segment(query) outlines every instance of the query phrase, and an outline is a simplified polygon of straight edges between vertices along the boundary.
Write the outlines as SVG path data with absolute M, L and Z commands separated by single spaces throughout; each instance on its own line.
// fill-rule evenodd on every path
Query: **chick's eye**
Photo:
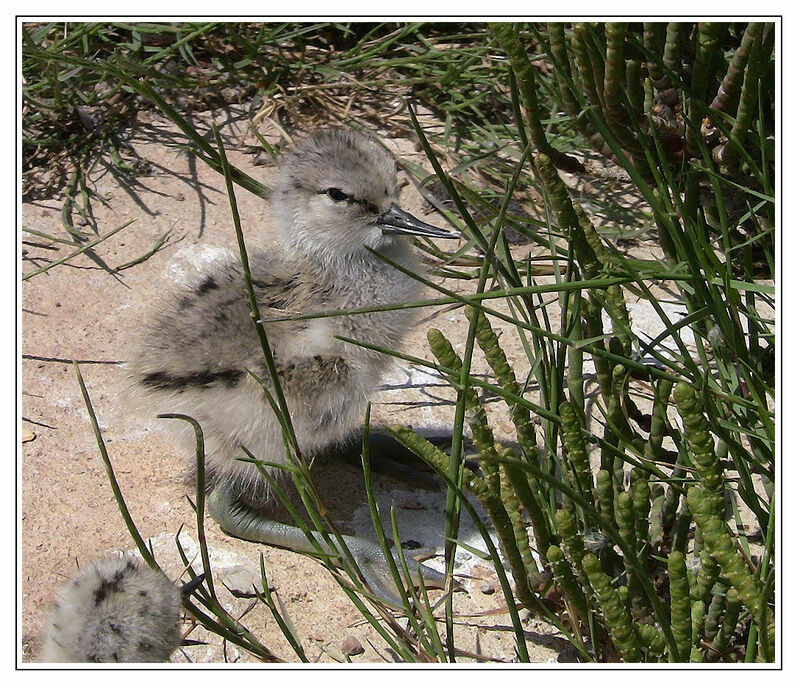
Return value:
M 326 192 L 329 197 L 336 202 L 340 202 L 345 201 L 350 199 L 350 196 L 342 191 L 341 189 L 335 188 L 329 188 Z

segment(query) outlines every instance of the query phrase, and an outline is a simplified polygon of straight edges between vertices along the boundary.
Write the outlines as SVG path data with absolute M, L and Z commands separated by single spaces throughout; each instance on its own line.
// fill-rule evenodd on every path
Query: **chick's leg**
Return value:
M 207 501 L 209 512 L 223 530 L 234 536 L 244 539 L 285 548 L 304 553 L 322 553 L 339 558 L 339 554 L 326 543 L 318 531 L 309 531 L 315 543 L 310 542 L 306 534 L 298 527 L 285 524 L 269 519 L 241 501 L 238 495 L 225 485 L 219 485 L 212 492 Z M 357 537 L 344 536 L 345 541 L 365 580 L 375 594 L 390 605 L 402 608 L 402 604 L 389 567 L 379 546 Z M 416 581 L 418 567 L 427 586 L 443 588 L 445 584 L 445 575 L 418 562 L 407 555 L 403 554 L 410 573 Z M 393 556 L 398 564 L 399 553 L 392 551 Z

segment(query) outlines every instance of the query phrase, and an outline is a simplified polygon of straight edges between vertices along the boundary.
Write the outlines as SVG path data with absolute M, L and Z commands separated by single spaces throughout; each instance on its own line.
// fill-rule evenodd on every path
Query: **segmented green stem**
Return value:
M 567 556 L 583 587 L 586 594 L 591 593 L 591 587 L 588 578 L 583 570 L 581 563 L 586 551 L 583 540 L 578 532 L 576 523 L 572 514 L 565 509 L 558 509 L 555 514 L 554 519 L 556 530 L 562 540 L 562 545 Z
M 644 88 L 644 84 L 642 76 L 642 63 L 636 60 L 626 60 L 625 66 L 626 92 L 632 111 L 637 115 L 641 115 L 645 113 L 644 106 L 645 99 Z
M 768 62 L 771 45 L 772 25 L 762 24 L 760 32 L 758 26 L 754 27 L 755 31 L 737 109 L 735 121 L 730 133 L 730 139 L 737 142 L 743 147 L 747 132 L 750 128 L 757 110 L 757 103 L 759 95 L 759 82 L 763 76 Z M 738 156 L 735 146 L 729 143 L 724 146 L 722 157 L 723 162 L 729 166 L 734 164 Z
M 633 501 L 631 495 L 627 492 L 619 492 L 616 497 L 614 513 L 620 536 L 634 548 L 636 543 L 634 524 Z
M 614 508 L 614 488 L 610 470 L 602 469 L 596 473 L 596 487 L 598 502 L 601 514 L 613 522 L 615 521 Z
M 652 504 L 651 511 L 652 516 L 649 524 L 648 533 L 648 542 L 655 548 L 663 538 L 663 511 L 665 500 L 665 493 L 664 488 L 661 484 L 655 483 L 651 489 L 651 500 Z
M 625 585 L 621 585 L 615 589 L 622 604 L 624 605 L 626 609 L 630 610 L 630 593 L 629 588 Z
M 681 34 L 683 26 L 683 22 L 670 22 L 667 26 L 663 57 L 664 68 L 669 71 L 676 74 L 680 73 L 680 58 Z M 671 77 L 667 75 L 670 84 L 672 81 Z
M 589 216 L 580 203 L 573 200 L 572 205 L 574 212 L 587 243 L 594 255 L 588 254 L 582 257 L 590 260 L 589 270 L 594 277 L 603 267 L 608 268 L 614 266 L 616 259 L 603 243 Z M 582 266 L 585 274 L 587 274 L 587 266 Z
M 531 488 L 530 476 L 516 466 L 507 465 L 506 468 L 509 479 L 522 505 L 527 512 L 532 524 L 537 551 L 542 559 L 546 564 L 546 552 L 552 541 L 552 529 L 549 521 L 539 502 L 541 497 L 534 494 Z M 497 451 L 513 458 L 513 452 L 509 447 Z
M 720 630 L 722 617 L 725 611 L 727 592 L 731 585 L 724 581 L 717 581 L 713 588 L 712 598 L 705 616 L 702 637 L 707 642 L 711 643 Z
M 584 42 L 591 67 L 592 79 L 599 100 L 601 112 L 605 109 L 604 95 L 605 61 L 605 35 L 600 24 L 584 23 L 575 24 L 574 32 L 578 34 Z
M 465 309 L 468 318 L 476 318 L 476 339 L 496 377 L 503 389 L 518 397 L 522 397 L 523 393 L 510 366 L 503 350 L 499 345 L 499 341 L 483 311 L 470 306 Z M 529 410 L 523 405 L 509 403 L 512 420 L 516 428 L 518 439 L 524 454 L 529 461 L 536 461 L 538 456 L 535 433 L 531 420 Z
M 589 103 L 593 107 L 599 112 L 601 111 L 601 102 L 595 84 L 594 74 L 592 70 L 592 65 L 586 45 L 583 39 L 584 31 L 584 26 L 582 23 L 574 24 L 571 45 L 577 62 L 578 72 L 582 86 Z
M 710 108 L 730 114 L 734 113 L 739 101 L 746 68 L 753 45 L 756 41 L 760 41 L 763 33 L 764 23 L 760 22 L 750 22 L 742 37 L 742 39 L 729 64 L 725 75 Z
M 730 587 L 727 592 L 725 606 L 725 614 L 720 628 L 711 645 L 712 649 L 717 653 L 724 654 L 727 649 L 739 623 L 739 619 L 743 606 L 735 587 Z
M 597 275 L 602 266 L 596 254 L 592 249 L 587 240 L 567 189 L 560 177 L 550 157 L 540 154 L 535 157 L 534 164 L 546 191 L 548 200 L 554 212 L 559 225 L 564 229 L 569 231 L 570 240 L 577 260 L 585 277 L 589 279 Z
M 654 106 L 654 88 L 652 80 L 648 77 L 644 77 L 644 86 L 642 112 L 649 116 Z
M 695 601 L 691 603 L 691 647 L 689 661 L 695 663 L 704 661 L 704 657 L 702 652 L 699 647 L 700 631 L 703 625 L 705 610 L 704 602 L 699 601 Z
M 479 452 L 479 460 L 484 477 L 488 482 L 489 487 L 496 492 L 499 491 L 498 474 L 498 465 L 493 432 L 489 426 L 485 410 L 473 387 L 464 390 L 465 402 L 465 417 L 472 431 L 474 442 Z M 461 370 L 463 363 L 460 357 L 453 348 L 451 343 L 438 329 L 432 328 L 427 332 L 427 338 L 432 351 L 437 360 L 442 366 L 455 371 Z M 461 384 L 458 375 L 451 375 L 447 377 L 454 386 Z
M 647 64 L 648 74 L 653 87 L 660 89 L 665 87 L 668 82 L 665 78 L 663 69 L 661 63 L 657 58 L 663 56 L 665 42 L 667 25 L 663 22 L 645 22 L 643 25 L 643 44 L 645 49 L 649 54 Z
M 714 442 L 709 430 L 709 424 L 702 410 L 699 398 L 692 387 L 684 381 L 680 381 L 676 386 L 674 394 L 678 409 L 684 423 L 686 441 L 693 455 L 695 464 L 701 477 L 701 484 L 713 498 L 714 509 L 719 518 L 724 520 L 725 507 L 724 502 L 724 483 L 721 463 L 714 450 Z
M 501 498 L 486 490 L 482 492 L 475 493 L 488 513 L 496 530 L 502 549 L 512 573 L 516 586 L 516 594 L 522 604 L 531 611 L 538 608 L 535 598 L 530 588 L 529 577 L 529 571 L 526 567 L 517 543 L 513 525 L 501 499 Z
M 552 58 L 559 75 L 556 80 L 561 102 L 565 112 L 575 118 L 580 112 L 580 107 L 565 77 L 571 75 L 571 68 L 565 40 L 564 23 L 547 23 L 547 28 Z
M 567 600 L 585 622 L 588 615 L 588 607 L 585 594 L 569 563 L 566 559 L 561 548 L 553 544 L 547 551 L 547 557 L 557 583 L 562 590 Z
M 665 653 L 666 647 L 666 639 L 662 630 L 650 624 L 635 622 L 636 630 L 642 647 L 647 654 L 646 661 L 659 661 Z
M 691 638 L 691 602 L 689 592 L 689 585 L 685 561 L 683 553 L 679 551 L 672 551 L 668 556 L 668 567 L 670 590 L 670 625 L 678 650 L 678 655 L 671 660 L 675 662 L 688 662 L 692 645 Z
M 603 85 L 603 112 L 609 127 L 624 148 L 635 155 L 641 155 L 641 148 L 634 132 L 623 101 L 625 78 L 625 66 L 624 53 L 625 37 L 627 26 L 623 23 L 609 22 L 605 24 L 606 48 Z
M 623 488 L 625 477 L 625 465 L 624 458 L 619 455 L 614 455 L 612 462 L 613 467 L 612 472 L 612 478 L 614 482 L 615 489 L 617 493 L 623 490 Z
M 490 23 L 489 28 L 495 40 L 508 55 L 509 62 L 516 78 L 525 108 L 527 128 L 532 141 L 538 151 L 551 157 L 555 166 L 570 172 L 583 171 L 583 165 L 577 160 L 553 148 L 548 141 L 540 117 L 540 107 L 537 92 L 536 73 L 519 38 L 517 28 L 512 23 Z
M 622 353 L 626 358 L 630 358 L 631 352 L 631 339 L 630 330 L 631 326 L 630 315 L 621 289 L 619 285 L 612 285 L 605 290 L 604 297 L 605 309 L 609 316 L 612 322 L 612 330 L 614 335 L 621 345 Z
M 394 426 L 388 429 L 392 435 L 403 445 L 432 466 L 438 471 L 447 475 L 449 471 L 450 457 L 435 445 L 415 432 L 412 428 L 405 426 Z M 464 466 L 463 468 L 464 486 L 473 494 L 477 495 L 488 490 L 485 479 Z
M 655 382 L 649 437 L 645 447 L 645 456 L 649 459 L 657 459 L 661 456 L 663 440 L 668 428 L 667 411 L 670 396 L 673 386 L 673 381 L 661 378 Z
M 578 77 L 583 91 L 586 95 L 591 108 L 601 116 L 601 101 L 595 83 L 595 77 L 590 57 L 583 40 L 580 38 L 582 30 L 581 25 L 577 24 L 573 30 L 573 34 L 570 43 L 576 64 Z M 590 143 L 596 150 L 609 159 L 616 160 L 614 153 L 602 135 L 595 128 L 588 116 L 577 118 L 577 122 Z
M 559 408 L 563 431 L 567 462 L 570 469 L 570 475 L 578 489 L 587 499 L 591 500 L 592 486 L 592 478 L 588 454 L 583 434 L 583 427 L 580 417 L 571 403 L 564 401 Z
M 699 551 L 700 565 L 695 577 L 694 583 L 691 587 L 691 595 L 694 600 L 705 601 L 711 591 L 719 576 L 720 571 L 720 567 L 711 554 L 707 546 L 702 546 Z
M 635 521 L 633 503 L 633 499 L 628 492 L 621 492 L 617 494 L 615 505 L 615 515 L 619 533 L 621 538 L 630 545 L 633 550 L 638 552 L 639 548 L 635 531 Z M 629 590 L 632 611 L 636 617 L 642 617 L 646 613 L 641 584 L 635 572 L 634 562 L 625 557 L 625 565 L 627 585 Z
M 587 554 L 582 561 L 583 568 L 590 582 L 598 601 L 601 612 L 617 649 L 625 662 L 638 662 L 642 660 L 642 651 L 638 634 L 630 613 L 623 603 L 618 592 L 612 586 L 610 577 L 602 571 L 599 560 L 592 554 Z
M 691 487 L 687 494 L 688 504 L 698 525 L 702 530 L 705 545 L 721 568 L 721 572 L 736 590 L 742 602 L 752 614 L 755 622 L 761 627 L 762 601 L 761 582 L 753 574 L 738 550 L 734 539 L 728 532 L 725 524 L 716 511 L 712 494 L 705 487 Z M 761 628 L 769 655 L 774 644 L 774 618 L 771 609 L 765 609 L 766 628 Z
M 499 471 L 500 477 L 500 497 L 511 523 L 517 550 L 527 573 L 526 577 L 529 589 L 534 589 L 541 579 L 539 569 L 533 558 L 524 521 L 522 508 L 520 501 L 509 477 L 508 466 L 501 466 Z M 509 448 L 499 448 L 503 455 L 514 458 L 513 451 Z M 546 558 L 546 552 L 542 551 L 541 556 Z
M 584 408 L 585 404 L 583 371 L 584 363 L 584 353 L 580 348 L 570 345 L 568 349 L 568 355 L 567 385 L 569 392 L 570 402 L 578 408 Z M 578 326 L 572 337 L 574 342 L 580 337 L 580 327 Z

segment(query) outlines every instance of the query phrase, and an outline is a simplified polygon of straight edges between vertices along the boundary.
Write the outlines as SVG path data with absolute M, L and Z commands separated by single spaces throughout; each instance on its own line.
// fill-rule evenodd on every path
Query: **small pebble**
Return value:
M 354 636 L 348 636 L 342 644 L 341 651 L 348 656 L 355 656 L 363 653 L 364 649 L 360 642 Z
M 481 593 L 486 595 L 490 595 L 495 593 L 496 589 L 493 583 L 488 582 L 484 582 L 480 588 Z
M 28 429 L 23 429 L 22 434 L 22 441 L 23 443 L 32 441 L 36 438 L 36 434 L 32 430 Z

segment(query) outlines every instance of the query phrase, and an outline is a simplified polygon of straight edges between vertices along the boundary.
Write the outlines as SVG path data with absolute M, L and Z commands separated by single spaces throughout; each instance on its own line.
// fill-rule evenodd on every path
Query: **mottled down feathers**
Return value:
M 89 663 L 166 662 L 179 644 L 181 593 L 161 572 L 131 556 L 119 557 L 113 556 L 84 567 L 75 578 L 58 592 L 46 633 L 39 661 L 48 663 L 77 662 Z
M 414 311 L 398 310 L 306 320 L 287 320 L 291 317 L 418 300 L 421 285 L 370 252 L 370 248 L 415 271 L 419 266 L 406 240 L 383 230 L 377 220 L 397 203 L 396 161 L 371 137 L 347 129 L 316 132 L 286 156 L 277 175 L 270 205 L 271 227 L 261 230 L 270 247 L 250 251 L 252 281 L 296 435 L 304 454 L 311 455 L 347 440 L 362 422 L 365 407 L 392 358 L 337 339 L 343 337 L 395 350 L 408 330 Z M 284 461 L 285 453 L 281 429 L 257 379 L 271 380 L 251 317 L 240 258 L 232 254 L 206 267 L 188 287 L 179 288 L 164 299 L 147 323 L 130 366 L 135 387 L 144 395 L 147 408 L 154 413 L 183 413 L 197 419 L 204 431 L 210 488 L 224 481 L 260 502 L 266 483 L 254 465 L 239 461 L 242 444 L 258 458 L 273 462 Z M 259 235 L 259 228 L 250 226 L 249 235 Z

